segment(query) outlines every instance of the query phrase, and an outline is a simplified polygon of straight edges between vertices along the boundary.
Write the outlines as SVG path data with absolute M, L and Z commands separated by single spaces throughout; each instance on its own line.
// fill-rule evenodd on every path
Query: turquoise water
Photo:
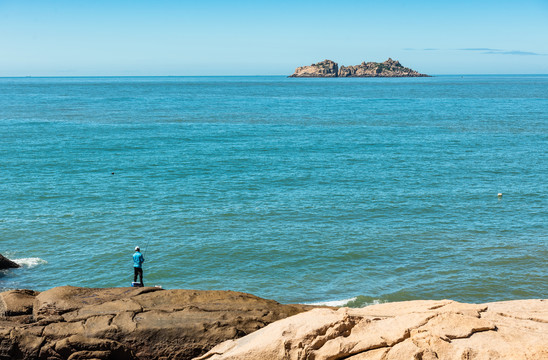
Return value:
M 469 302 L 548 297 L 548 76 L 443 76 L 431 78 L 387 79 L 290 79 L 281 77 L 65 78 L 0 78 L 0 253 L 24 263 L 24 268 L 0 273 L 0 289 L 27 288 L 42 290 L 61 285 L 100 287 L 129 285 L 132 280 L 131 255 L 136 244 L 145 249 L 145 284 L 167 288 L 226 289 L 242 291 L 284 302 L 311 303 L 333 301 L 358 306 L 377 301 L 447 298 Z

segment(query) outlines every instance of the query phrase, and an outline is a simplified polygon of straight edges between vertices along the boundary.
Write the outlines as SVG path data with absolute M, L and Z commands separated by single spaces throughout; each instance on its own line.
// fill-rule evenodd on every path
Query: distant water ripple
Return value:
M 386 301 L 447 298 L 469 302 L 548 297 L 548 181 L 548 76 L 444 76 L 418 79 L 290 79 L 279 77 L 72 78 L 0 78 L 0 253 L 22 263 L 24 268 L 0 272 L 0 289 L 25 288 L 40 290 L 65 284 L 96 287 L 128 286 L 132 278 L 131 257 L 135 244 L 145 249 L 145 283 L 166 288 L 227 289 L 247 292 L 284 302 L 315 303 L 337 302 L 357 306 Z

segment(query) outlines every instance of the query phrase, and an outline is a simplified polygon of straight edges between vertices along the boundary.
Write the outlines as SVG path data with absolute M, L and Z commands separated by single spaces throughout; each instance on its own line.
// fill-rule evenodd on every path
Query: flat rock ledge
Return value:
M 63 286 L 40 293 L 30 290 L 14 290 L 0 293 L 0 360 L 13 359 L 81 360 L 86 359 L 201 359 L 289 359 L 332 360 L 413 359 L 548 359 L 548 300 L 524 300 L 474 305 L 445 300 L 437 301 L 415 301 L 375 305 L 360 309 L 317 307 L 302 305 L 284 305 L 248 294 L 230 291 L 165 290 L 157 288 L 102 288 L 98 289 Z
M 229 339 L 236 339 L 251 333 L 275 321 L 312 309 L 312 307 L 303 305 L 283 305 L 271 300 L 265 300 L 249 294 L 227 291 L 164 290 L 155 287 L 133 288 L 86 288 L 62 286 L 39 293 L 31 290 L 14 290 L 0 293 L 0 359 L 41 359 L 54 360 L 111 359 L 115 360 L 138 359 L 190 359 L 203 354 L 219 343 Z
M 389 58 L 382 63 L 374 62 L 363 62 L 359 65 L 345 66 L 339 67 L 337 63 L 331 60 L 327 60 L 306 66 L 298 67 L 290 77 L 325 77 L 330 78 L 339 77 L 430 77 L 429 75 L 423 74 L 409 68 L 402 66 L 399 61 Z
M 445 359 L 449 360 L 480 359 L 548 359 L 548 300 L 511 301 L 476 305 L 444 300 L 440 301 L 413 301 L 375 305 L 359 309 L 315 309 L 276 322 L 240 339 L 226 341 L 199 358 L 199 360 L 248 360 L 255 359 L 268 360 L 281 359 L 340 360 Z

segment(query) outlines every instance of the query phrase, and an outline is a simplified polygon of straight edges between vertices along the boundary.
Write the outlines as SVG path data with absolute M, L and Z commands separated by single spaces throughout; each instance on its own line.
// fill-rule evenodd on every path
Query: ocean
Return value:
M 360 307 L 372 303 L 418 299 L 449 299 L 475 303 L 491 301 L 548 297 L 548 75 L 492 76 L 440 76 L 425 78 L 292 79 L 280 76 L 260 77 L 164 77 L 0 78 L 0 253 L 23 264 L 23 268 L 0 271 L 0 290 L 23 288 L 43 291 L 55 286 L 128 287 L 133 279 L 132 256 L 135 245 L 144 249 L 144 285 L 172 288 L 238 290 L 285 303 L 325 303 Z

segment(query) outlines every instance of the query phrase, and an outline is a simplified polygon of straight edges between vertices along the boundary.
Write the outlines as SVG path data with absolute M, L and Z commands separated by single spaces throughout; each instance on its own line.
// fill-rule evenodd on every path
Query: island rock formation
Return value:
M 20 266 L 20 265 L 12 261 L 0 254 L 0 270 L 12 268 L 19 268 Z
M 324 61 L 308 66 L 303 66 L 296 69 L 294 74 L 289 77 L 338 77 L 338 64 L 330 60 L 324 60 Z
M 221 360 L 328 359 L 332 360 L 431 359 L 548 359 L 548 300 L 525 300 L 473 305 L 446 300 L 436 301 L 415 301 L 381 304 L 358 309 L 284 305 L 248 294 L 230 291 L 165 290 L 157 288 L 109 288 L 97 289 L 62 286 L 40 293 L 29 290 L 13 290 L 0 293 L 0 359 L 77 360 L 91 359 L 112 360 L 182 359 Z
M 339 68 L 338 64 L 330 60 L 325 60 L 321 62 L 307 66 L 298 67 L 290 77 L 428 77 L 429 75 L 419 73 L 416 71 L 401 65 L 399 61 L 390 58 L 383 63 L 371 62 L 364 62 L 359 65 L 349 66 L 342 66 Z

